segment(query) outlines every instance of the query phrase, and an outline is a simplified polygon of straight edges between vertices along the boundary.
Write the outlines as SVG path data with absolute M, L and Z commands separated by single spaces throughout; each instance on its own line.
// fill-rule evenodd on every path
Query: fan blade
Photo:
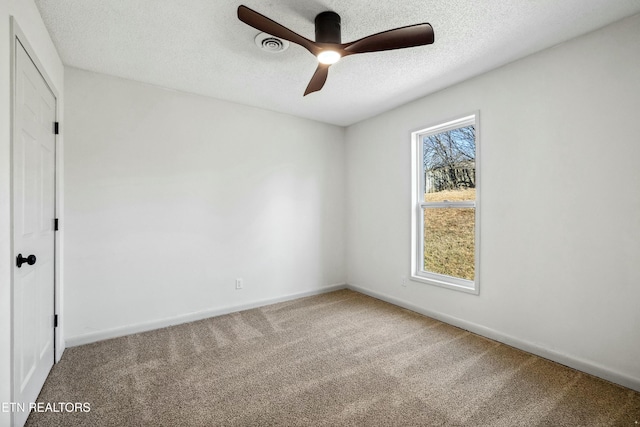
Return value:
M 353 42 L 343 45 L 344 51 L 349 54 L 373 52 L 412 47 L 417 46 L 430 44 L 434 42 L 434 34 L 432 26 L 427 23 L 423 23 L 394 29 L 368 36 Z
M 328 74 L 329 64 L 325 64 L 319 63 L 317 68 L 308 85 L 304 93 L 304 97 L 305 96 L 313 92 L 319 91 L 324 85 L 327 79 Z
M 314 42 L 292 31 L 278 23 L 243 5 L 238 7 L 237 14 L 239 19 L 246 24 L 271 35 L 299 45 L 305 48 L 315 55 L 319 52 L 319 49 Z

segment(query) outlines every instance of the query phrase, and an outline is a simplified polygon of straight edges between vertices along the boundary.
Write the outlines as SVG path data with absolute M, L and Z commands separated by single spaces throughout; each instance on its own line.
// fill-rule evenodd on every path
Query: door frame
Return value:
M 18 42 L 22 46 L 33 62 L 54 96 L 55 100 L 55 111 L 56 123 L 61 121 L 60 93 L 36 54 L 34 49 L 12 15 L 10 21 L 11 42 L 10 47 L 10 57 L 11 85 L 10 92 L 10 163 L 11 167 L 10 176 L 11 199 L 10 204 L 10 220 L 11 228 L 10 235 L 11 257 L 10 295 L 11 315 L 11 323 L 10 327 L 11 339 L 10 357 L 11 363 L 11 396 L 13 402 L 15 396 L 14 361 L 15 329 L 14 290 L 15 284 L 13 262 L 17 255 L 14 239 L 14 174 L 13 153 L 15 140 L 15 111 L 16 59 Z M 62 234 L 61 230 L 54 232 L 54 276 L 53 280 L 54 286 L 54 313 L 59 319 L 58 327 L 54 329 L 54 364 L 59 361 L 65 348 L 62 331 L 62 295 L 61 264 Z M 62 152 L 61 135 L 57 133 L 55 137 L 54 186 L 54 216 L 62 221 L 60 214 L 62 210 L 62 186 Z M 14 421 L 13 413 L 11 416 L 11 425 Z

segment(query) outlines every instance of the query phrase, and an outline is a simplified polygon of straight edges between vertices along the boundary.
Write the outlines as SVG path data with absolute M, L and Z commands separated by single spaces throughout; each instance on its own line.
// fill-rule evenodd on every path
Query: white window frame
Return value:
M 412 171 L 412 203 L 411 210 L 412 214 L 411 227 L 411 279 L 415 281 L 478 295 L 479 291 L 480 263 L 480 212 L 480 138 L 479 111 L 470 114 L 416 131 L 411 133 Z M 424 202 L 423 146 L 422 141 L 424 136 L 436 134 L 471 125 L 475 128 L 475 139 L 476 148 L 475 159 L 476 175 L 475 179 L 476 189 L 476 201 L 449 202 Z M 424 219 L 423 210 L 425 206 L 432 208 L 445 208 L 449 207 L 462 208 L 467 207 L 475 209 L 475 262 L 474 281 L 436 273 L 424 270 Z

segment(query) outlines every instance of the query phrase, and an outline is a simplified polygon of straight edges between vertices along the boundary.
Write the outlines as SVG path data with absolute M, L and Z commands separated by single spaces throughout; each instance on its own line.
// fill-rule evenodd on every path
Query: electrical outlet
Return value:
M 241 278 L 237 278 L 235 282 L 235 286 L 236 290 L 244 289 L 243 288 L 243 279 Z
M 407 277 L 403 276 L 401 278 L 401 286 L 403 287 L 407 287 Z

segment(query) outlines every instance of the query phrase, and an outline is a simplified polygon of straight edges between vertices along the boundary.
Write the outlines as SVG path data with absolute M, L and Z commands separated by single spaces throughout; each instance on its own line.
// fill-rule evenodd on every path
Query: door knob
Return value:
M 18 254 L 16 262 L 17 267 L 19 268 L 23 265 L 22 264 L 26 263 L 29 265 L 34 265 L 36 262 L 36 256 L 32 254 L 27 257 L 26 258 L 21 255 L 23 254 Z

